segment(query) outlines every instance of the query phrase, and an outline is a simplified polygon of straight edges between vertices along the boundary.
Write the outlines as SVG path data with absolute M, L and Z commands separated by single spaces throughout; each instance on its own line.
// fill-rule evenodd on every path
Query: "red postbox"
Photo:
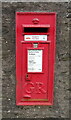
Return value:
M 38 12 L 17 12 L 16 15 L 16 104 L 19 105 L 52 105 L 53 103 L 53 94 L 54 68 L 55 52 L 55 48 L 56 30 L 56 13 Z

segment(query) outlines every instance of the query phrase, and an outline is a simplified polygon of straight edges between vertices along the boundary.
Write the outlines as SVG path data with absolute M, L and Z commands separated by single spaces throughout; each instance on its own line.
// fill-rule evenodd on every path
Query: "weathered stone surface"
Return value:
M 3 98 L 2 102 L 3 108 L 3 118 L 50 118 L 48 117 L 57 118 L 68 118 L 69 116 L 69 26 L 68 24 L 69 20 L 67 16 L 68 14 L 68 3 L 54 3 L 40 2 L 42 3 L 37 2 L 33 2 L 21 3 L 22 2 L 15 3 L 11 3 L 7 2 L 9 3 L 2 3 L 2 40 L 3 62 L 3 80 L 2 78 L 3 86 L 2 92 L 3 94 Z M 54 105 L 52 106 L 16 106 L 15 101 L 16 97 L 15 96 L 16 83 L 15 72 L 15 15 L 16 11 L 40 11 L 45 12 L 43 11 L 50 12 L 57 12 L 57 22 L 56 41 L 56 55 L 55 72 L 54 91 Z
M 0 1 L 0 120 L 2 117 L 2 15 L 1 17 L 2 13 L 2 5 Z
M 71 1 L 71 0 L 47 0 L 49 1 L 45 0 L 27 0 L 29 1 L 23 0 L 1 0 L 1 2 L 67 2 Z

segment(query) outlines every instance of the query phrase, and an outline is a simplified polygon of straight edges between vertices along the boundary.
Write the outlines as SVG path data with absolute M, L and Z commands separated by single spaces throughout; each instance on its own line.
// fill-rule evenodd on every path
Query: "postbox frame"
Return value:
M 54 78 L 53 80 L 54 76 L 54 68 L 55 54 L 55 50 L 56 36 L 56 13 L 54 12 L 16 12 L 16 104 L 19 105 L 53 105 L 53 99 L 54 85 Z M 50 64 L 53 64 L 53 66 L 51 67 L 49 67 L 49 81 L 48 79 L 49 83 L 48 88 L 48 102 L 43 102 L 45 101 L 41 102 L 40 101 L 36 102 L 32 101 L 33 102 L 25 102 L 25 103 L 20 100 L 21 98 L 20 94 L 21 88 L 21 68 L 19 71 L 18 68 L 22 66 L 21 63 L 21 59 L 20 58 L 22 55 L 21 50 L 22 52 L 21 46 L 22 48 L 22 44 L 31 43 L 36 43 L 36 41 L 26 41 L 25 42 L 22 40 L 18 41 L 18 29 L 17 28 L 18 20 L 17 16 L 24 15 L 22 14 L 29 15 L 34 14 L 34 15 L 38 14 L 37 15 L 41 14 L 40 15 L 46 14 L 44 15 L 54 15 L 55 17 L 55 23 L 54 32 L 53 36 L 54 34 L 53 49 L 52 48 L 50 44 L 52 42 L 50 40 L 45 42 L 46 41 L 37 41 L 39 43 L 44 43 L 49 44 L 49 65 L 50 66 Z M 53 51 L 54 55 L 53 56 L 53 60 L 52 63 L 50 59 L 51 57 L 50 52 Z M 50 73 L 52 70 L 50 69 L 53 69 L 53 73 L 50 75 Z M 24 26 L 26 25 L 22 25 L 22 29 L 23 27 Z M 51 27 L 49 24 L 48 27 Z M 20 51 L 20 54 L 17 53 Z M 43 34 L 45 34 L 44 32 Z M 20 62 L 20 66 L 19 64 Z M 44 57 L 44 54 L 43 55 Z

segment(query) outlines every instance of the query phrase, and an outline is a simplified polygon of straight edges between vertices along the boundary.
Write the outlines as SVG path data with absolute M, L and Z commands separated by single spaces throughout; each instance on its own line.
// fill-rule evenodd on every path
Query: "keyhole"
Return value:
M 26 80 L 29 81 L 31 80 L 31 76 L 27 74 L 26 75 Z
M 26 74 L 26 78 L 28 78 L 28 74 Z

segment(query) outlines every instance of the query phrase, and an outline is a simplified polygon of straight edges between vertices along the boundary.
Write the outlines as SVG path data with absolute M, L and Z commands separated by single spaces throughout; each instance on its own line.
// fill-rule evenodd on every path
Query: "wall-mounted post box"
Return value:
M 55 13 L 39 12 L 17 12 L 16 15 L 16 82 L 16 104 L 19 105 L 52 105 L 53 103 L 53 91 L 54 71 L 55 47 L 56 29 L 56 15 Z

